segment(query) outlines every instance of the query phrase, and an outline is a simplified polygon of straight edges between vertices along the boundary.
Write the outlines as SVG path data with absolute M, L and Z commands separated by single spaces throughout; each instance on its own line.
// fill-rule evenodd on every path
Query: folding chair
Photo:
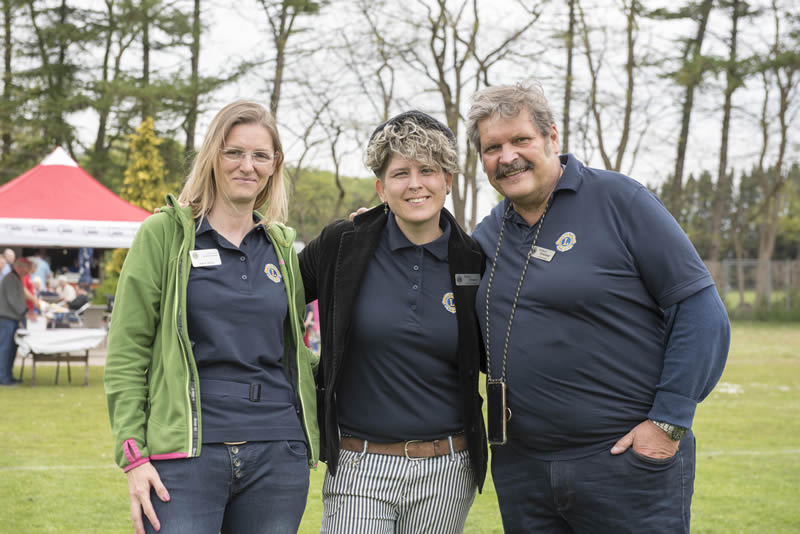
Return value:
M 87 302 L 77 309 L 75 310 L 71 310 L 65 314 L 64 318 L 67 322 L 72 323 L 76 323 L 80 327 L 84 327 L 83 320 L 83 315 L 86 310 L 91 306 L 91 301 L 87 301 Z

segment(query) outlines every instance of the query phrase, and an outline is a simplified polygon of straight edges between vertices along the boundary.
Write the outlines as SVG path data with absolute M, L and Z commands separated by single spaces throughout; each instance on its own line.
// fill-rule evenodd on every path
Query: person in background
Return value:
M 709 394 L 721 376 L 729 348 L 731 325 L 710 275 L 687 236 L 657 197 L 641 184 L 620 173 L 586 167 L 573 154 L 559 155 L 559 134 L 541 86 L 493 86 L 475 94 L 468 116 L 468 134 L 492 186 L 505 198 L 472 232 L 488 259 L 476 304 L 486 345 L 489 438 L 492 446 L 492 472 L 505 531 L 562 533 L 635 532 L 688 533 L 695 468 L 695 437 L 690 429 L 697 404 Z
M 76 290 L 68 281 L 66 275 L 61 274 L 56 279 L 57 284 L 56 287 L 56 291 L 61 300 L 60 300 L 59 304 L 65 307 L 76 297 Z
M 89 294 L 85 288 L 79 286 L 76 290 L 76 296 L 73 300 L 69 302 L 67 307 L 72 311 L 76 311 L 90 302 L 90 298 Z
M 313 300 L 310 304 L 314 319 L 311 325 L 310 331 L 308 335 L 308 347 L 316 354 L 320 354 L 320 335 L 319 312 L 319 305 L 318 300 Z
M 14 338 L 16 332 L 27 311 L 26 298 L 22 282 L 22 278 L 29 275 L 32 270 L 33 266 L 29 260 L 21 257 L 13 263 L 12 269 L 0 282 L 0 386 L 14 386 L 20 381 L 13 377 L 13 364 L 16 356 L 17 348 Z
M 1 279 L 12 270 L 16 257 L 15 251 L 7 247 L 3 252 L 3 257 L 5 261 L 4 265 L 0 271 L 0 279 Z
M 34 260 L 27 258 L 31 266 L 27 274 L 22 277 L 22 281 L 24 293 L 28 310 L 22 320 L 22 327 L 27 328 L 27 321 L 36 318 L 35 311 L 37 308 L 37 300 L 35 293 L 35 288 L 31 279 L 31 273 L 34 271 L 36 264 Z
M 144 221 L 135 238 L 120 275 L 109 333 L 105 385 L 116 461 L 128 477 L 131 515 L 136 533 L 251 534 L 296 532 L 306 505 L 310 467 L 317 463 L 319 447 L 313 367 L 317 360 L 303 344 L 303 312 L 305 303 L 292 230 L 282 224 L 288 210 L 283 174 L 282 146 L 274 118 L 258 102 L 238 101 L 224 107 L 212 121 L 179 198 L 168 196 L 168 206 Z
M 88 290 L 91 286 L 93 280 L 92 277 L 91 270 L 93 259 L 93 253 L 94 249 L 90 247 L 81 247 L 78 252 L 79 271 L 78 284 Z
M 478 382 L 481 346 L 474 300 L 483 261 L 480 251 L 443 206 L 459 163 L 453 131 L 433 117 L 415 110 L 394 117 L 373 131 L 364 160 L 376 176 L 376 190 L 384 204 L 348 221 L 340 221 L 328 226 L 299 253 L 307 301 L 319 299 L 322 342 L 321 367 L 318 380 L 324 400 L 319 418 L 323 427 L 323 454 L 328 467 L 323 487 L 322 533 L 461 533 L 476 492 L 485 480 L 487 452 Z
M 1 254 L 0 255 L 0 273 L 3 273 L 7 264 L 5 257 Z M 3 275 L 4 274 L 0 274 L 0 280 L 2 279 Z
M 36 315 L 41 315 L 45 313 L 48 307 L 47 302 L 40 298 L 43 290 L 44 285 L 41 278 L 35 275 L 31 275 L 31 281 L 33 288 L 33 293 L 35 300 L 34 311 L 38 314 Z
M 305 345 L 310 348 L 310 335 L 315 321 L 314 316 L 312 305 L 310 303 L 305 305 L 304 320 L 304 336 L 303 340 Z
M 34 263 L 35 269 L 32 275 L 34 277 L 39 277 L 46 286 L 49 281 L 52 274 L 50 264 L 47 260 L 45 253 L 45 249 L 40 249 L 31 259 Z

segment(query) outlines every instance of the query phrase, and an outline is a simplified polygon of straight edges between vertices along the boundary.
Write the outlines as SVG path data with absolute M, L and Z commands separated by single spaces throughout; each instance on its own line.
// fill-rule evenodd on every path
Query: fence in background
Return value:
M 715 280 L 718 289 L 729 310 L 737 310 L 743 312 L 751 311 L 755 304 L 758 260 L 752 259 L 737 260 L 733 259 L 728 259 L 721 262 L 705 262 Z M 766 304 L 767 311 L 778 309 L 783 309 L 788 312 L 794 307 L 800 306 L 800 260 L 770 260 L 768 270 Z

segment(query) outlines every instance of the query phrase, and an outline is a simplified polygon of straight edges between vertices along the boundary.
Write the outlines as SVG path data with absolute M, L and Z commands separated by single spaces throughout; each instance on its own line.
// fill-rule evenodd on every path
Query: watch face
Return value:
M 686 429 L 685 429 L 681 427 L 675 427 L 672 432 L 671 434 L 671 438 L 676 441 L 678 441 L 682 439 L 686 433 Z

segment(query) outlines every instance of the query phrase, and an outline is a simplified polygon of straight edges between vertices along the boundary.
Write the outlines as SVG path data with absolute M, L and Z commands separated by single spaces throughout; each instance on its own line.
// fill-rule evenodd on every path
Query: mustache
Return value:
M 515 162 L 511 164 L 504 164 L 500 163 L 497 168 L 496 175 L 498 177 L 504 177 L 521 171 L 532 170 L 534 169 L 534 165 L 530 162 L 526 160 L 520 160 L 522 161 Z

